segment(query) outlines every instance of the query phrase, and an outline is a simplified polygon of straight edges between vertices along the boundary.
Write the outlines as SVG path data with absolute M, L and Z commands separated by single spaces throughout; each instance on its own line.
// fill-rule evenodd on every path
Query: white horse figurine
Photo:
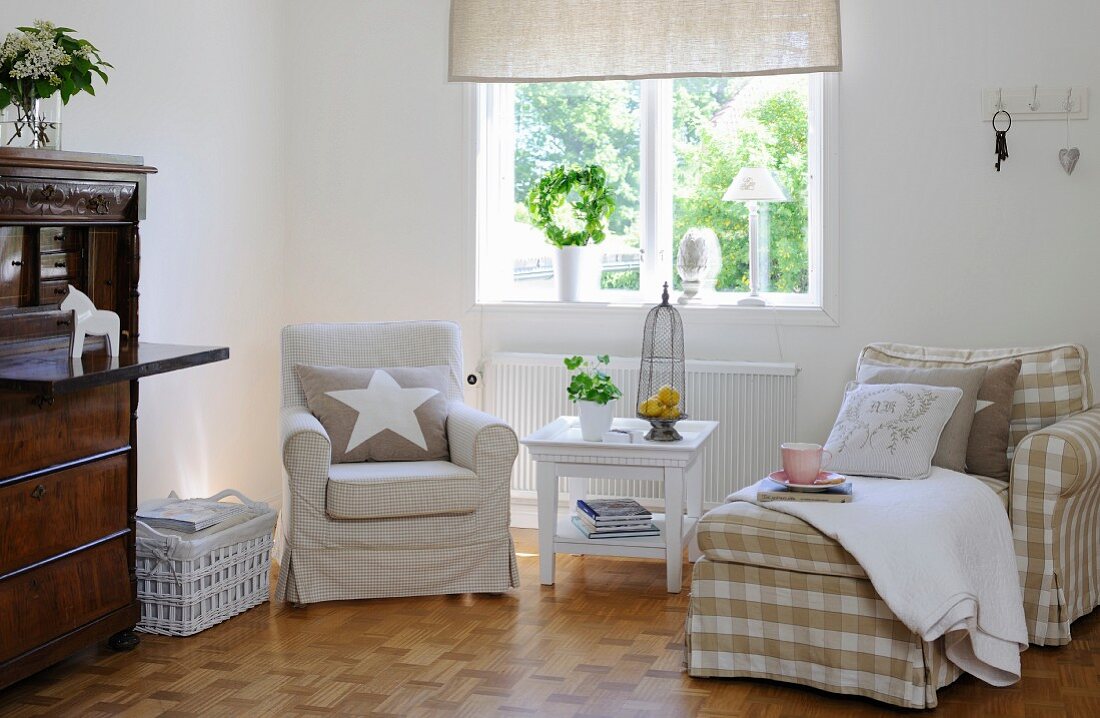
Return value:
M 119 356 L 119 345 L 120 323 L 119 316 L 111 311 L 97 309 L 90 298 L 69 284 L 67 296 L 60 306 L 62 311 L 72 310 L 74 314 L 74 322 L 71 357 L 82 357 L 84 341 L 87 335 L 107 337 L 108 354 L 113 357 Z

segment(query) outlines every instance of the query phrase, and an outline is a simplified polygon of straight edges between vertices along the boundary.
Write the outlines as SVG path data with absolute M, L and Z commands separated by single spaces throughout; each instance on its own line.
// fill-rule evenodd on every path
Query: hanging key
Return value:
M 994 115 L 992 119 L 992 124 L 995 134 L 995 150 L 997 157 L 995 167 L 998 172 L 1001 170 L 1001 163 L 1009 157 L 1006 135 L 1012 124 L 1012 119 L 1010 114 L 1004 110 L 998 110 Z M 997 123 L 998 119 L 1002 114 L 1007 120 L 1007 126 L 1002 130 L 997 128 Z

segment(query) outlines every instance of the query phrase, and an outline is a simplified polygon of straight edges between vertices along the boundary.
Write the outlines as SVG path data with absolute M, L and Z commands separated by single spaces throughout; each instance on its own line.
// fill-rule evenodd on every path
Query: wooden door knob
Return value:
M 37 500 L 41 500 L 47 490 L 43 484 L 38 484 L 32 492 L 31 497 Z

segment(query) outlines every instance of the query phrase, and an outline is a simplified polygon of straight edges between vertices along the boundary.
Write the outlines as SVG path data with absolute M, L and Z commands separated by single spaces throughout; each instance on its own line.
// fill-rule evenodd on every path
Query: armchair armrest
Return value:
M 319 473 L 326 479 L 331 461 L 331 440 L 318 419 L 304 407 L 286 407 L 281 410 L 280 423 L 283 464 L 292 480 L 298 477 Z
M 1040 493 L 1054 497 L 1069 498 L 1100 478 L 1100 407 L 1095 407 L 1027 435 L 1016 448 L 1012 461 L 1011 480 L 1013 496 Z M 1036 481 L 1042 484 L 1041 490 L 1035 485 Z
M 447 429 L 450 454 L 453 463 L 473 471 L 484 481 L 488 479 L 505 484 L 505 490 L 509 490 L 512 466 L 518 454 L 518 442 L 515 432 L 502 420 L 472 408 L 460 402 L 452 402 L 449 406 Z
M 1011 521 L 1030 642 L 1042 645 L 1063 645 L 1071 639 L 1070 623 L 1097 604 L 1092 549 L 1100 538 L 1096 519 L 1100 485 L 1100 406 L 1075 415 L 1027 435 L 1018 445 L 1012 459 L 1010 486 Z

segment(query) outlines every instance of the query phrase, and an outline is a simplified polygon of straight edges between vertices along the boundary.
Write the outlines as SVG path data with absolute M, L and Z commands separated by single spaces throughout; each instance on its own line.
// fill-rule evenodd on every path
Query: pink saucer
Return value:
M 785 470 L 780 470 L 770 473 L 767 478 L 776 483 L 786 486 L 792 490 L 796 491 L 817 492 L 824 491 L 830 488 L 843 485 L 847 481 L 836 482 L 837 479 L 846 480 L 846 477 L 837 473 L 824 471 L 820 472 L 812 484 L 801 484 L 791 482 Z M 833 482 L 831 483 L 817 483 L 819 482 Z

